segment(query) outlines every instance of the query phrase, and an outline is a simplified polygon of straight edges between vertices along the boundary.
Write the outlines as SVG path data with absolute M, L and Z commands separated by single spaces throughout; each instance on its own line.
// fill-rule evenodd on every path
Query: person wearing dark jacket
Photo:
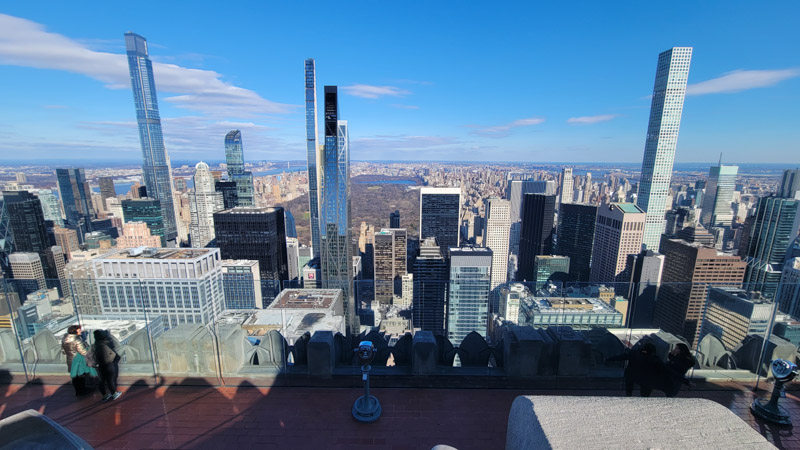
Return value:
M 118 354 L 114 351 L 114 344 L 110 335 L 107 330 L 94 330 L 94 336 L 95 342 L 93 346 L 93 351 L 99 374 L 100 379 L 99 388 L 103 396 L 103 401 L 115 400 L 123 394 L 117 390 L 118 362 L 120 358 Z
M 638 384 L 640 388 L 641 397 L 649 397 L 653 389 L 658 386 L 660 381 L 667 370 L 664 363 L 660 360 L 656 354 L 656 348 L 654 344 L 648 342 L 639 347 L 631 349 L 621 354 L 607 359 L 606 362 L 619 361 L 627 361 L 627 365 L 624 373 L 626 396 L 632 396 L 634 385 Z
M 668 397 L 672 397 L 676 396 L 680 389 L 681 385 L 690 385 L 689 381 L 685 376 L 686 372 L 695 366 L 696 360 L 691 354 L 687 345 L 682 343 L 677 343 L 669 355 L 666 365 L 667 372 L 665 371 L 662 389 Z

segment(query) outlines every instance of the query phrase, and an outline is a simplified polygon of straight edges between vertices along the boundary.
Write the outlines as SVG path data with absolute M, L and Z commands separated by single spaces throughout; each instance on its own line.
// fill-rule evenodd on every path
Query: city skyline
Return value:
M 111 15 L 98 26 L 87 27 L 85 21 L 97 18 L 55 8 L 45 13 L 18 4 L 0 18 L 0 60 L 5 84 L 17 87 L 4 95 L 10 107 L 0 118 L 7 124 L 4 148 L 43 159 L 93 159 L 100 155 L 130 162 L 137 158 L 135 122 L 129 117 L 129 95 L 121 88 L 128 80 L 118 36 L 129 28 L 144 34 L 159 51 L 154 66 L 156 83 L 163 92 L 162 110 L 166 146 L 174 159 L 212 160 L 222 154 L 221 137 L 233 127 L 248 135 L 248 160 L 304 160 L 304 120 L 300 88 L 295 75 L 302 59 L 312 56 L 325 68 L 326 82 L 342 86 L 342 101 L 358 131 L 352 135 L 352 160 L 420 160 L 605 162 L 638 160 L 643 149 L 654 55 L 675 45 L 691 45 L 695 50 L 676 162 L 714 161 L 721 150 L 729 163 L 794 161 L 795 128 L 791 125 L 793 99 L 800 89 L 798 62 L 786 48 L 769 44 L 790 41 L 787 13 L 739 11 L 705 5 L 693 9 L 691 17 L 675 11 L 661 18 L 677 25 L 656 37 L 636 32 L 651 25 L 637 17 L 651 17 L 647 5 L 612 19 L 633 27 L 623 31 L 566 26 L 542 23 L 535 31 L 510 31 L 514 26 L 502 27 L 507 36 L 482 42 L 455 24 L 444 23 L 441 30 L 428 30 L 410 40 L 402 51 L 382 52 L 394 44 L 392 31 L 412 19 L 402 16 L 386 31 L 367 24 L 376 38 L 320 54 L 317 31 L 298 37 L 301 27 L 291 20 L 271 32 L 299 38 L 280 49 L 269 48 L 267 57 L 247 58 L 254 45 L 247 39 L 251 17 L 231 37 L 181 36 L 181 17 L 174 27 L 164 27 L 159 15 Z M 533 7 L 526 9 L 505 6 L 481 16 L 459 10 L 460 19 L 483 24 L 487 32 L 525 18 L 562 17 L 565 11 Z M 453 65 L 465 60 L 472 45 L 471 63 L 497 68 L 469 74 Z M 590 35 L 613 50 L 607 55 L 580 44 Z M 590 20 L 593 5 L 571 11 L 577 25 Z M 432 39 L 435 50 L 421 55 L 413 50 Z M 337 13 L 344 22 L 363 19 L 364 13 L 348 17 L 346 9 Z M 753 32 L 742 37 L 738 24 L 745 19 Z M 450 33 L 458 45 L 440 42 L 441 33 Z M 715 18 L 704 32 L 692 27 Z M 198 13 L 196 27 L 212 19 Z M 434 7 L 432 18 L 445 13 Z M 46 136 L 31 130 L 50 129 Z M 312 23 L 323 18 L 311 13 Z M 641 37 L 631 43 L 630 33 Z M 771 20 L 757 20 L 767 13 Z

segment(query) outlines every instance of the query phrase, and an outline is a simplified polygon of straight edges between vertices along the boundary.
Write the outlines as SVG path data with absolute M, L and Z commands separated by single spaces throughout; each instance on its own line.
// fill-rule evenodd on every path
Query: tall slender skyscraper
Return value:
M 643 243 L 648 250 L 658 251 L 661 236 L 665 228 L 666 201 L 668 196 L 686 88 L 692 53 L 692 47 L 674 47 L 659 55 L 653 93 L 643 161 L 637 199 L 637 204 L 646 214 L 646 222 Z
M 511 223 L 509 251 L 513 254 L 519 256 L 520 251 L 521 218 L 524 194 L 537 194 L 556 195 L 556 183 L 551 180 L 544 181 L 538 180 L 512 180 L 508 182 L 507 193 L 507 199 L 511 201 L 510 219 Z
M 318 149 L 317 107 L 315 65 L 314 59 L 305 59 L 305 90 L 306 112 L 307 155 L 308 177 L 309 205 L 313 253 L 320 254 L 320 222 L 319 217 L 320 207 L 318 194 L 322 177 L 318 170 L 322 168 L 322 153 Z
M 166 241 L 175 241 L 177 237 L 177 230 L 175 210 L 173 200 L 170 160 L 164 145 L 153 71 L 145 38 L 129 31 L 125 36 L 128 62 L 136 111 L 139 134 L 143 158 L 142 173 L 148 197 L 159 200 L 165 227 L 164 237 Z
M 560 196 L 560 203 L 572 203 L 574 194 L 574 180 L 572 174 L 572 168 L 566 167 L 562 169 L 561 189 Z
M 493 253 L 491 276 L 490 313 L 496 313 L 499 309 L 499 286 L 507 281 L 509 249 L 510 217 L 510 201 L 493 197 L 486 201 L 486 225 L 483 240 L 484 246 L 490 249 Z
M 700 222 L 705 228 L 718 227 L 730 227 L 732 224 L 733 214 L 731 205 L 733 198 L 738 170 L 738 166 L 726 165 L 721 165 L 711 167 L 703 198 L 702 209 L 700 218 Z
M 225 136 L 225 150 L 228 175 L 230 180 L 236 183 L 237 189 L 237 206 L 255 206 L 254 196 L 253 177 L 251 172 L 245 170 L 243 154 L 243 146 L 241 134 L 240 130 L 232 130 Z
M 358 334 L 353 297 L 353 283 L 352 247 L 350 237 L 350 194 L 349 137 L 347 121 L 339 120 L 338 107 L 338 91 L 336 86 L 325 86 L 325 143 L 320 226 L 320 253 L 323 289 L 342 289 L 348 333 Z
M 224 209 L 223 193 L 215 191 L 214 180 L 207 164 L 203 162 L 196 164 L 196 171 L 193 178 L 194 182 L 194 191 L 190 195 L 190 229 L 192 246 L 196 248 L 204 247 L 215 238 L 215 234 L 213 214 Z
M 419 255 L 415 260 L 413 268 L 413 301 L 412 313 L 413 327 L 432 332 L 436 335 L 444 335 L 446 330 L 445 323 L 445 318 L 447 287 L 449 278 L 448 263 L 442 254 L 441 248 L 434 237 L 421 239 Z

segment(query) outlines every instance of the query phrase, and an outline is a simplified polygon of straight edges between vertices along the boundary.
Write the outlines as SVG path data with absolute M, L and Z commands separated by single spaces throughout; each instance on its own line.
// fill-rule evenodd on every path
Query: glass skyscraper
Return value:
M 731 205 L 735 188 L 738 170 L 738 166 L 721 165 L 711 167 L 703 198 L 700 220 L 701 224 L 707 228 L 716 227 L 730 227 L 732 224 L 733 214 Z
M 160 200 L 148 199 L 126 199 L 121 202 L 122 206 L 124 222 L 144 222 L 150 230 L 151 235 L 160 237 L 162 247 L 166 247 L 165 226 L 165 221 L 163 217 L 163 210 Z
M 597 212 L 597 207 L 593 205 L 562 203 L 559 208 L 557 232 L 556 254 L 570 257 L 568 281 L 579 282 L 589 281 L 591 256 L 593 249 L 593 245 Z
M 177 237 L 176 217 L 173 200 L 170 162 L 164 145 L 152 65 L 149 56 L 146 39 L 132 32 L 127 32 L 125 38 L 128 62 L 136 111 L 139 134 L 143 158 L 142 171 L 148 197 L 159 200 L 165 229 L 164 236 L 166 241 L 175 241 Z
M 323 288 L 328 289 L 342 289 L 348 333 L 358 333 L 353 302 L 353 282 L 352 247 L 350 239 L 350 191 L 349 138 L 347 121 L 339 120 L 338 109 L 338 91 L 336 86 L 325 86 L 325 143 L 320 226 L 320 254 Z
M 225 149 L 227 169 L 229 180 L 235 182 L 237 187 L 237 206 L 255 206 L 254 196 L 253 179 L 252 173 L 245 170 L 242 139 L 240 130 L 232 130 L 225 136 Z
M 489 305 L 490 280 L 492 261 L 492 250 L 485 248 L 450 248 L 450 274 L 447 307 L 447 338 L 455 345 L 459 345 L 470 332 L 474 331 L 486 338 L 487 332 Z
M 317 146 L 317 111 L 315 65 L 314 59 L 305 59 L 305 93 L 306 115 L 307 154 L 308 176 L 309 206 L 312 240 L 312 246 L 314 253 L 319 254 L 320 250 L 320 225 L 319 214 L 320 208 L 318 194 L 319 188 L 318 167 L 322 166 L 320 159 L 322 155 Z
M 748 289 L 761 292 L 765 298 L 774 298 L 785 260 L 786 253 L 800 226 L 800 200 L 788 198 L 772 197 L 764 197 L 759 200 L 752 227 L 750 229 L 748 246 L 745 259 L 747 266 L 744 280 Z
M 646 222 L 643 243 L 648 250 L 658 251 L 660 239 L 665 227 L 666 202 L 669 190 L 686 88 L 692 53 L 692 47 L 675 47 L 660 54 L 658 59 L 657 68 L 651 103 L 651 107 L 637 200 L 637 204 L 646 214 Z
M 91 199 L 91 191 L 87 181 L 84 169 L 56 169 L 57 182 L 66 218 L 66 223 L 69 228 L 77 230 L 80 242 L 83 242 L 83 237 L 84 233 L 93 231 L 92 226 L 92 220 L 94 217 L 94 211 Z

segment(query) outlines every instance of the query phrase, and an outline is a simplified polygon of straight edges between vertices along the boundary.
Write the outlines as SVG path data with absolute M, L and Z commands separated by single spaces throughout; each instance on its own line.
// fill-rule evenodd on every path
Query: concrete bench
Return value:
M 72 449 L 81 450 L 92 449 L 92 447 L 82 439 L 46 416 L 35 410 L 31 409 L 13 415 L 0 420 L 0 449 Z
M 746 423 L 722 405 L 706 399 L 672 398 L 580 397 L 560 396 L 519 396 L 513 402 L 508 421 L 506 444 L 506 450 L 529 449 L 689 449 L 775 449 L 773 445 Z

